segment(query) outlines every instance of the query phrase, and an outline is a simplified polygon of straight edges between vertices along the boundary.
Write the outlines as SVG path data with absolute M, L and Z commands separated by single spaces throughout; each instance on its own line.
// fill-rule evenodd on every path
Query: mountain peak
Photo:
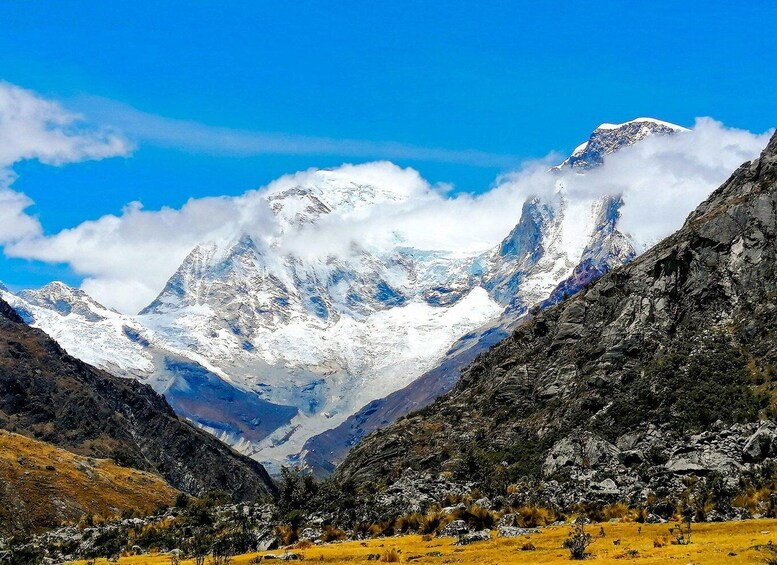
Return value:
M 606 123 L 600 124 L 591 134 L 588 140 L 575 148 L 570 157 L 551 170 L 560 170 L 565 167 L 581 170 L 591 169 L 602 164 L 605 156 L 613 153 L 626 146 L 630 146 L 652 135 L 670 135 L 688 131 L 687 128 L 652 118 L 641 117 L 620 124 Z
M 19 297 L 34 305 L 51 309 L 64 316 L 74 313 L 94 321 L 98 319 L 103 319 L 106 313 L 114 311 L 100 304 L 83 291 L 58 281 L 54 281 L 36 290 L 24 290 L 18 293 Z
M 415 170 L 402 168 L 388 162 L 375 162 L 358 165 L 346 165 L 333 169 L 313 169 L 282 177 L 267 187 L 266 197 L 273 214 L 285 224 L 298 225 L 312 223 L 321 217 L 332 213 L 348 216 L 358 215 L 377 205 L 389 203 L 401 203 L 428 192 L 430 187 Z

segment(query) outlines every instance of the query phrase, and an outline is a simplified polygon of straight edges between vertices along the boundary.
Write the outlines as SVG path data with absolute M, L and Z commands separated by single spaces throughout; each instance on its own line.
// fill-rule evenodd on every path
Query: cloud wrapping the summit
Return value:
M 568 199 L 591 200 L 606 194 L 622 194 L 625 202 L 620 226 L 643 248 L 678 228 L 688 214 L 742 162 L 757 156 L 769 137 L 728 128 L 710 119 L 699 119 L 690 131 L 672 136 L 654 136 L 607 157 L 601 167 L 582 174 L 572 170 L 549 174 L 550 159 L 526 163 L 520 170 L 500 178 L 492 189 L 480 195 L 459 194 L 451 197 L 443 187 L 432 186 L 414 170 L 383 162 L 344 166 L 331 172 L 355 185 L 368 184 L 385 187 L 400 197 L 364 208 L 357 214 L 341 214 L 336 210 L 315 223 L 280 234 L 278 225 L 267 204 L 266 194 L 316 182 L 318 173 L 312 170 L 285 176 L 264 187 L 239 196 L 192 199 L 179 209 L 144 210 L 137 202 L 126 207 L 120 215 L 109 215 L 48 237 L 33 237 L 7 248 L 11 255 L 47 261 L 65 261 L 87 277 L 82 287 L 99 300 L 127 312 L 137 311 L 154 298 L 192 248 L 205 241 L 233 241 L 244 232 L 266 242 L 274 241 L 281 251 L 316 259 L 332 254 L 348 256 L 354 241 L 365 247 L 388 250 L 403 246 L 458 254 L 482 252 L 499 243 L 517 223 L 523 202 L 530 197 L 552 198 L 561 190 Z
M 449 187 L 429 184 L 416 170 L 382 161 L 342 166 L 330 172 L 304 171 L 282 177 L 264 187 L 233 197 L 193 198 L 180 208 L 144 209 L 140 202 L 128 203 L 119 214 L 110 214 L 46 236 L 38 220 L 26 212 L 32 200 L 10 188 L 14 178 L 11 166 L 22 159 L 35 159 L 53 165 L 129 154 L 132 146 L 116 132 L 86 126 L 81 117 L 29 91 L 0 82 L 0 242 L 9 256 L 66 264 L 84 277 L 83 288 L 101 302 L 125 312 L 136 312 L 154 298 L 190 251 L 198 244 L 213 241 L 226 245 L 246 233 L 281 252 L 322 260 L 332 254 L 347 258 L 354 244 L 388 252 L 403 246 L 458 255 L 480 253 L 498 244 L 518 222 L 524 201 L 533 197 L 555 199 L 559 192 L 571 200 L 590 200 L 619 193 L 625 199 L 620 226 L 643 249 L 679 227 L 687 215 L 742 162 L 756 157 L 768 140 L 768 132 L 760 135 L 729 128 L 709 118 L 699 119 L 689 131 L 670 136 L 654 136 L 605 158 L 604 165 L 583 174 L 567 169 L 553 174 L 547 169 L 561 158 L 554 156 L 526 163 L 514 172 L 496 179 L 495 184 L 482 194 L 450 194 Z M 356 208 L 340 207 L 315 222 L 295 229 L 278 221 L 267 200 L 268 194 L 320 182 L 322 178 L 334 182 L 323 190 L 354 189 L 367 184 L 380 188 L 385 198 Z M 344 198 L 331 193 L 331 199 Z
M 742 163 L 757 157 L 768 141 L 772 132 L 756 135 L 746 131 L 724 127 L 721 123 L 708 118 L 699 118 L 689 132 L 668 136 L 652 136 L 632 146 L 624 148 L 606 159 L 604 167 L 593 170 L 570 181 L 570 185 L 577 196 L 584 197 L 606 193 L 623 195 L 624 205 L 621 210 L 620 229 L 631 236 L 640 249 L 650 246 L 680 227 L 689 213 L 694 209 Z

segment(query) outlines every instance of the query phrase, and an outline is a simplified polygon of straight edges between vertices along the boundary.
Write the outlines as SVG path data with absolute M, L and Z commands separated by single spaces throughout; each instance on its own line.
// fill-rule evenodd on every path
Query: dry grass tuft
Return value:
M 392 548 L 387 550 L 382 553 L 380 558 L 380 562 L 400 562 L 400 553 L 394 548 Z
M 346 539 L 346 533 L 341 529 L 331 526 L 325 526 L 321 539 L 325 543 L 336 541 L 341 541 Z
M 295 529 L 288 525 L 280 525 L 276 527 L 276 531 L 281 545 L 290 545 L 297 541 L 298 535 L 296 529 Z
M 543 507 L 533 506 L 523 506 L 513 510 L 513 513 L 517 515 L 518 527 L 529 528 L 542 527 L 553 523 L 558 519 L 557 515 L 551 510 Z

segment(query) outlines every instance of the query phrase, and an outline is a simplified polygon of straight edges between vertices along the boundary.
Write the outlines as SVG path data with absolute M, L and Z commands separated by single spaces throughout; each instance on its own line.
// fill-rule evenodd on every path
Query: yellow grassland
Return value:
M 777 519 L 734 522 L 693 524 L 692 544 L 682 546 L 672 545 L 668 524 L 641 525 L 633 522 L 594 524 L 589 529 L 597 537 L 590 549 L 592 557 L 583 563 L 610 564 L 636 563 L 642 565 L 670 563 L 702 565 L 765 563 L 770 553 L 763 549 L 757 549 L 773 540 L 777 543 Z M 310 562 L 333 564 L 366 563 L 370 554 L 384 556 L 395 550 L 401 563 L 434 564 L 454 563 L 493 564 L 553 564 L 570 563 L 569 552 L 561 547 L 569 529 L 566 525 L 543 528 L 540 533 L 516 538 L 495 538 L 488 542 L 481 542 L 459 547 L 449 538 L 425 539 L 418 535 L 373 539 L 362 542 L 357 541 L 334 543 L 300 549 L 289 548 L 288 551 L 301 554 L 303 563 Z M 171 563 L 170 557 L 165 555 L 146 555 L 120 558 L 120 565 L 161 565 Z M 283 550 L 237 556 L 231 561 L 231 565 L 247 565 L 260 562 L 256 558 L 266 554 L 283 555 Z M 530 542 L 537 549 L 526 552 L 520 548 Z M 182 565 L 194 564 L 193 560 L 181 560 Z M 605 537 L 598 537 L 600 528 L 604 528 Z M 96 564 L 106 564 L 106 560 L 97 560 Z
M 170 504 L 178 493 L 161 478 L 152 474 L 119 466 L 109 460 L 84 457 L 14 433 L 0 430 L 0 525 L 12 525 L 25 529 L 55 525 L 64 520 L 77 520 L 85 515 L 107 518 L 114 517 L 126 510 L 134 510 L 142 514 L 151 512 L 161 504 Z M 27 523 L 16 523 L 22 515 Z

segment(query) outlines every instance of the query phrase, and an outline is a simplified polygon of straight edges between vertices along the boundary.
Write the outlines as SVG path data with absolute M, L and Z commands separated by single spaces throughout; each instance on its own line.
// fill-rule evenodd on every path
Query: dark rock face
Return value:
M 367 437 L 350 454 L 335 474 L 337 478 L 366 484 L 394 479 L 407 467 L 432 473 L 445 471 L 483 483 L 542 477 L 552 499 L 594 495 L 607 499 L 642 496 L 645 488 L 676 484 L 683 475 L 716 472 L 733 482 L 745 467 L 770 457 L 775 447 L 773 425 L 757 423 L 770 415 L 771 381 L 777 357 L 777 134 L 757 160 L 745 164 L 689 216 L 683 228 L 626 266 L 610 272 L 571 297 L 545 310 L 537 310 L 509 337 L 476 359 L 463 373 L 455 388 L 429 407 Z
M 222 489 L 243 500 L 256 499 L 276 492 L 274 485 L 261 464 L 240 455 L 208 434 L 179 419 L 165 400 L 149 387 L 134 380 L 113 377 L 70 356 L 42 331 L 27 326 L 8 304 L 0 299 L 0 427 L 46 442 L 82 455 L 114 459 L 121 464 L 159 474 L 174 487 L 194 495 L 200 495 L 210 489 Z

